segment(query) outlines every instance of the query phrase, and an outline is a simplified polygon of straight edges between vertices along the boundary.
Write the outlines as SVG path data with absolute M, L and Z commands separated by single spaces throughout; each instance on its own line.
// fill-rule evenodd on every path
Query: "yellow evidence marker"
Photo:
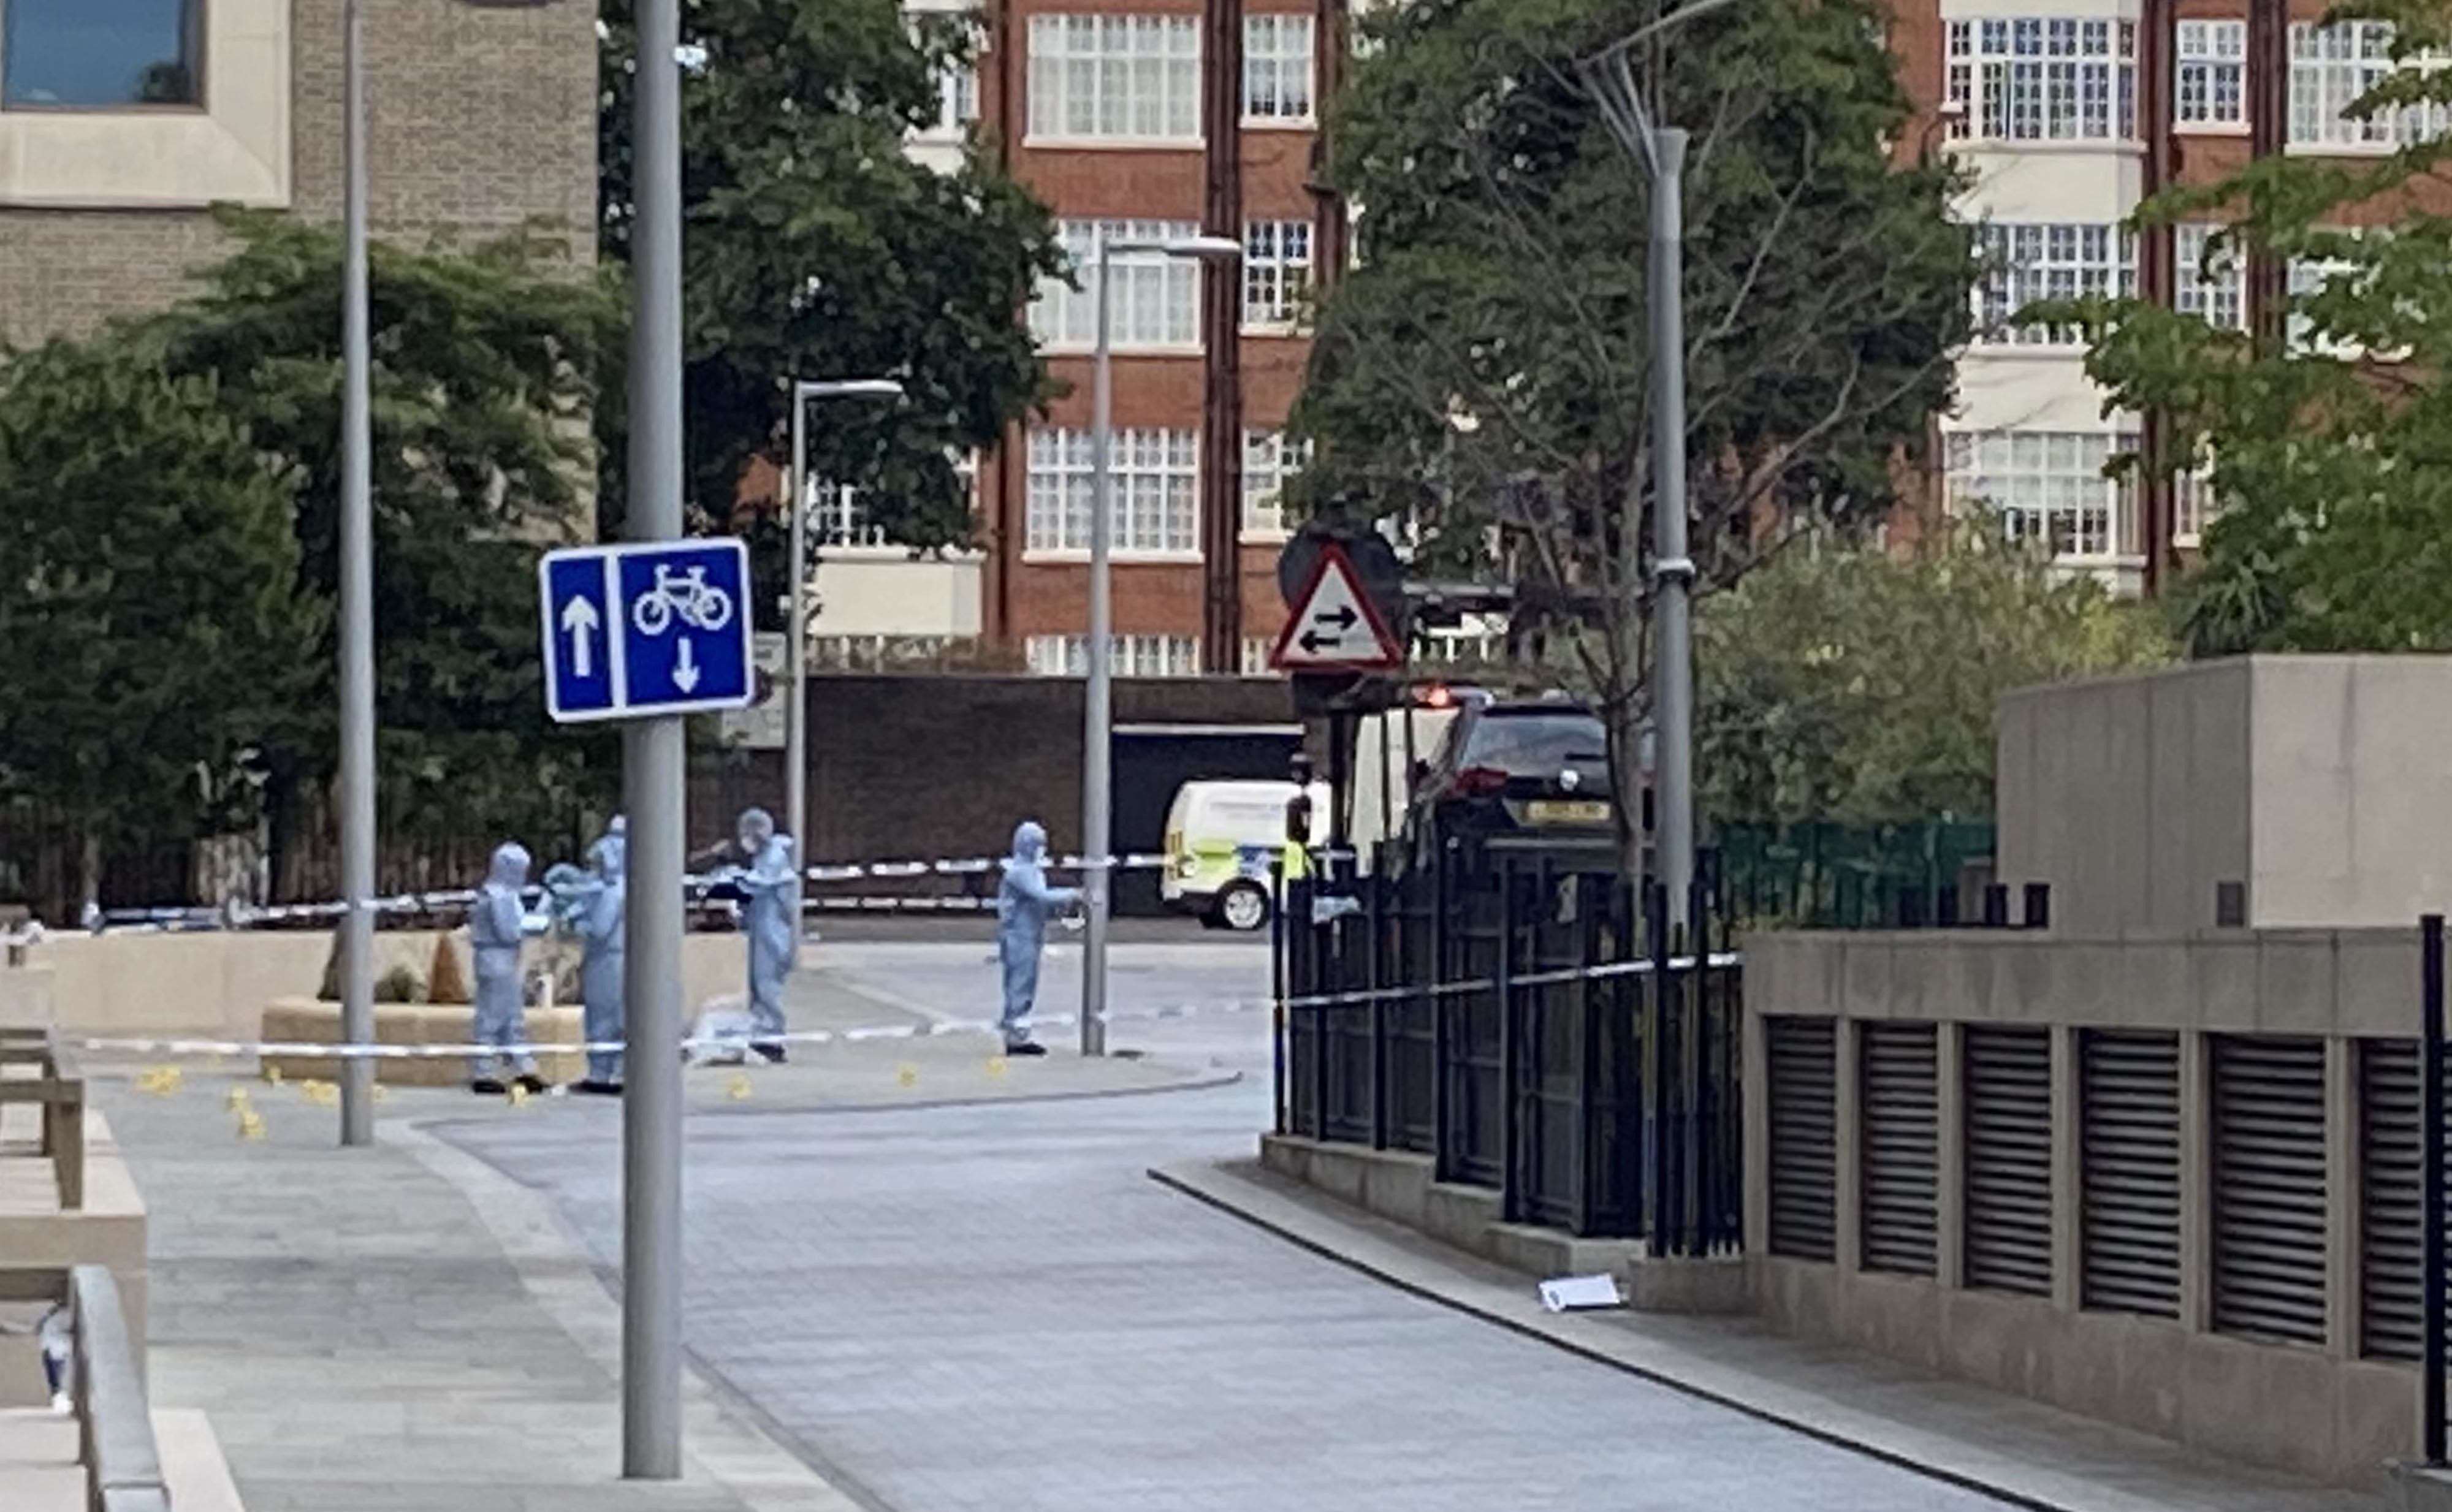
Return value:
M 916 1086 L 919 1075 L 918 1067 L 905 1062 L 898 1068 L 898 1079 L 900 1086 L 906 1089 Z
M 752 1090 L 751 1078 L 745 1073 L 736 1073 L 727 1086 L 726 1094 L 728 1100 L 737 1101 L 745 1100 L 750 1097 Z

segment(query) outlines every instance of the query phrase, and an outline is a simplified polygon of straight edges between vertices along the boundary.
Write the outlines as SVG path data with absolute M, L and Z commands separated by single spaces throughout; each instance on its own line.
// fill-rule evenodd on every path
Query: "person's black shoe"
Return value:
M 584 1079 L 571 1085 L 571 1090 L 583 1094 L 619 1097 L 623 1094 L 623 1085 L 619 1082 Z
M 515 1084 L 530 1095 L 544 1095 L 549 1090 L 548 1084 L 534 1072 L 520 1074 L 515 1080 Z
M 1035 1041 L 1031 1041 L 1016 1045 L 1008 1046 L 1005 1053 L 1010 1056 L 1041 1057 L 1050 1053 L 1043 1045 Z
M 470 1090 L 474 1094 L 497 1096 L 505 1095 L 508 1088 L 502 1081 L 491 1078 L 478 1078 L 471 1081 Z
M 786 1046 L 780 1042 L 754 1042 L 750 1049 L 769 1064 L 783 1064 L 787 1061 Z

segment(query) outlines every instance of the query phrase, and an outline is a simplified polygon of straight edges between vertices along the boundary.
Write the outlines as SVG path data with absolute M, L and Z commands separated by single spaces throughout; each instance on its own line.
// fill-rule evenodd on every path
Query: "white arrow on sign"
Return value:
M 678 646 L 673 676 L 674 685 L 684 694 L 692 692 L 700 680 L 700 669 L 696 662 L 690 639 L 684 636 Z
M 591 602 L 583 598 L 574 598 L 566 604 L 560 618 L 561 627 L 571 638 L 573 675 L 578 679 L 588 679 L 592 675 L 592 640 L 602 622 Z

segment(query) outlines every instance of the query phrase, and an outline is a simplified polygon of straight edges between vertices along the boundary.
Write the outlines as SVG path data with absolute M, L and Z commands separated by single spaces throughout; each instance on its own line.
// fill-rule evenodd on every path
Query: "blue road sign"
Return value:
M 578 548 L 549 553 L 539 565 L 548 713 L 561 723 L 739 709 L 750 702 L 754 674 L 746 543 L 731 538 Z

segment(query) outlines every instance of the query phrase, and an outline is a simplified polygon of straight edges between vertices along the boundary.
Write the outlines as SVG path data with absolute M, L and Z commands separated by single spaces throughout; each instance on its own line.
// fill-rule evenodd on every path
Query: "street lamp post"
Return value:
M 1162 240 L 1112 240 L 1101 230 L 1096 247 L 1093 457 L 1093 485 L 1086 660 L 1082 838 L 1086 920 L 1079 1037 L 1081 1054 L 1092 1057 L 1105 1053 L 1108 922 L 1111 905 L 1112 717 L 1111 547 L 1112 524 L 1112 383 L 1111 280 L 1114 253 L 1152 253 L 1173 259 L 1232 264 L 1243 255 L 1242 245 L 1227 237 L 1206 236 Z
M 807 570 L 806 519 L 809 501 L 805 420 L 809 403 L 828 399 L 900 399 L 905 392 L 901 383 L 892 380 L 796 381 L 792 381 L 791 467 L 789 482 L 787 659 L 789 694 L 786 743 L 786 829 L 805 867 L 811 857 L 806 831 L 807 756 L 806 745 L 806 681 L 807 677 L 805 581 Z
M 353 1046 L 373 1042 L 373 913 L 376 797 L 369 324 L 365 94 L 360 0 L 344 0 L 344 211 L 342 472 L 339 518 L 339 755 L 341 883 L 345 905 L 340 944 L 343 1041 Z M 373 1061 L 355 1055 L 342 1059 L 339 1074 L 342 1145 L 360 1148 L 373 1143 Z M 551 0 L 459 0 L 476 9 L 530 9 Z
M 1691 607 L 1695 570 L 1688 542 L 1686 374 L 1683 314 L 1683 178 L 1689 137 L 1684 129 L 1661 125 L 1632 71 L 1632 47 L 1668 29 L 1722 8 L 1732 0 L 1695 0 L 1636 29 L 1581 67 L 1610 131 L 1651 180 L 1648 274 L 1654 481 L 1653 569 L 1659 633 L 1655 641 L 1653 721 L 1656 733 L 1656 871 L 1672 930 L 1696 924 L 1688 917 L 1695 847 L 1692 787 L 1692 666 Z

